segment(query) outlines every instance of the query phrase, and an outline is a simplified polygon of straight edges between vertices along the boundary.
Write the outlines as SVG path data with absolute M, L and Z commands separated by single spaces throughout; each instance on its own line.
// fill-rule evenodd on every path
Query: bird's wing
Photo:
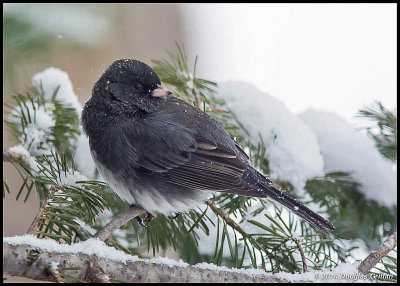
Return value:
M 214 144 L 209 144 L 207 139 L 197 137 L 198 147 L 195 151 L 191 152 L 189 160 L 183 164 L 171 169 L 164 173 L 154 174 L 154 177 L 171 183 L 195 189 L 203 190 L 224 191 L 243 189 L 246 184 L 242 179 L 243 172 L 245 171 L 245 166 L 238 156 L 230 149 L 222 145 L 212 142 Z
M 234 141 L 235 145 L 235 146 L 244 157 L 248 160 L 250 159 L 246 152 L 244 151 L 236 141 Z
M 133 134 L 127 130 L 123 131 L 126 147 L 134 149 L 136 159 L 130 164 L 135 170 L 151 177 L 157 180 L 161 180 L 182 186 L 203 190 L 226 191 L 233 189 L 243 188 L 246 183 L 241 178 L 244 172 L 245 168 L 243 156 L 236 155 L 243 151 L 236 152 L 230 148 L 218 143 L 213 140 L 197 135 L 191 130 L 174 126 L 173 130 L 168 130 L 169 126 L 165 126 L 158 131 L 162 134 L 153 133 L 149 133 L 138 135 Z

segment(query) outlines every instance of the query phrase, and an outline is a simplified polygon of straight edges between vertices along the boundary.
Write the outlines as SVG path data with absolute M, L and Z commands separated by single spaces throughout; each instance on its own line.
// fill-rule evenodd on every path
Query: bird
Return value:
M 91 97 L 84 106 L 81 117 L 83 131 L 88 137 L 91 155 L 100 173 L 105 180 L 118 195 L 132 205 L 141 207 L 149 214 L 179 212 L 193 208 L 205 202 L 210 193 L 219 192 L 252 197 L 267 198 L 278 203 L 305 220 L 327 235 L 335 227 L 329 221 L 274 186 L 273 182 L 250 165 L 248 155 L 217 121 L 207 114 L 194 106 L 172 95 L 172 92 L 163 86 L 159 77 L 150 66 L 140 60 L 130 59 L 120 59 L 112 63 L 103 73 L 93 88 Z

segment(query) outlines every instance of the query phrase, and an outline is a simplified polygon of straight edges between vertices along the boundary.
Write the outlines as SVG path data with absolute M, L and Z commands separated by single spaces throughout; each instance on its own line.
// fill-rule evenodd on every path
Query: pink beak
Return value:
M 158 98 L 161 97 L 167 97 L 165 96 L 169 95 L 173 93 L 167 89 L 163 86 L 158 84 L 156 88 L 151 91 L 151 95 Z

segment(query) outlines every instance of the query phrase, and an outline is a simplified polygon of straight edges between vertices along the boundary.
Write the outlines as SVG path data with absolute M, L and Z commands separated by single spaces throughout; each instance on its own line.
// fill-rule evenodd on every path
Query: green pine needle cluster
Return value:
M 34 189 L 39 196 L 41 207 L 37 233 L 38 237 L 49 237 L 69 243 L 88 238 L 92 236 L 81 226 L 81 222 L 93 225 L 98 214 L 110 205 L 111 191 L 107 185 L 102 182 L 90 181 L 75 182 L 71 185 L 63 185 L 63 178 L 74 175 L 77 170 L 72 158 L 76 148 L 76 140 L 80 132 L 78 113 L 75 109 L 56 100 L 56 96 L 59 88 L 55 90 L 50 100 L 45 100 L 43 88 L 37 89 L 33 88 L 25 94 L 16 94 L 12 96 L 10 101 L 5 104 L 9 109 L 8 118 L 5 122 L 18 142 L 30 153 L 30 162 L 17 161 L 12 163 L 18 172 L 23 182 L 16 195 L 16 200 L 23 197 L 25 203 Z M 3 178 L 3 198 L 6 192 L 11 193 L 5 180 Z M 53 124 L 43 123 L 41 117 L 45 114 Z
M 322 177 L 307 181 L 305 189 L 310 195 L 313 202 L 318 202 L 321 206 L 326 208 L 330 221 L 336 226 L 335 236 L 339 238 L 348 239 L 361 238 L 371 249 L 381 243 L 383 238 L 393 233 L 397 228 L 397 206 L 390 207 L 382 206 L 375 201 L 367 199 L 363 193 L 359 190 L 360 184 L 352 180 L 351 174 L 344 172 L 331 172 Z
M 190 102 L 199 107 L 201 102 L 208 104 L 210 102 L 207 96 L 215 91 L 217 84 L 214 82 L 196 77 L 197 56 L 194 63 L 193 72 L 190 71 L 185 50 L 184 48 L 177 45 L 178 51 L 176 55 L 170 52 L 167 52 L 169 56 L 169 61 L 163 60 L 153 60 L 153 69 L 158 75 L 162 75 L 162 82 L 173 91 L 176 96 L 188 102 Z
M 366 128 L 369 136 L 375 140 L 376 146 L 383 156 L 392 161 L 397 163 L 397 114 L 387 109 L 379 102 L 374 102 L 374 103 L 360 110 L 357 115 L 360 117 L 368 118 L 373 122 L 373 126 L 370 126 Z
M 74 177 L 76 171 L 72 159 L 68 160 L 65 154 L 60 156 L 58 153 L 52 153 L 50 156 L 42 155 L 37 162 L 38 171 L 36 176 L 31 176 L 30 180 L 44 185 L 48 187 L 47 195 L 43 205 L 40 211 L 40 217 L 38 223 L 38 237 L 49 237 L 58 241 L 62 239 L 67 243 L 75 242 L 80 240 L 84 240 L 91 237 L 90 233 L 82 226 L 82 221 L 89 225 L 93 225 L 99 213 L 110 207 L 112 200 L 112 196 L 107 185 L 103 182 L 86 180 L 80 181 L 68 179 L 68 177 Z

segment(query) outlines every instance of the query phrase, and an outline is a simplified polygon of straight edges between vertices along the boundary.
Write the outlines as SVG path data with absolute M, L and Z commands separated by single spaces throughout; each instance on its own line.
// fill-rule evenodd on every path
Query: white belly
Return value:
M 168 214 L 172 212 L 185 211 L 196 207 L 204 203 L 204 202 L 211 193 L 208 191 L 192 191 L 197 193 L 193 196 L 187 196 L 183 195 L 178 197 L 176 196 L 166 196 L 158 190 L 154 188 L 148 189 L 134 189 L 132 181 L 129 185 L 120 179 L 115 177 L 113 173 L 106 167 L 97 160 L 95 154 L 91 151 L 95 163 L 101 175 L 114 191 L 118 195 L 132 205 L 136 204 L 139 205 L 147 211 L 151 213 L 159 212 L 161 213 Z

